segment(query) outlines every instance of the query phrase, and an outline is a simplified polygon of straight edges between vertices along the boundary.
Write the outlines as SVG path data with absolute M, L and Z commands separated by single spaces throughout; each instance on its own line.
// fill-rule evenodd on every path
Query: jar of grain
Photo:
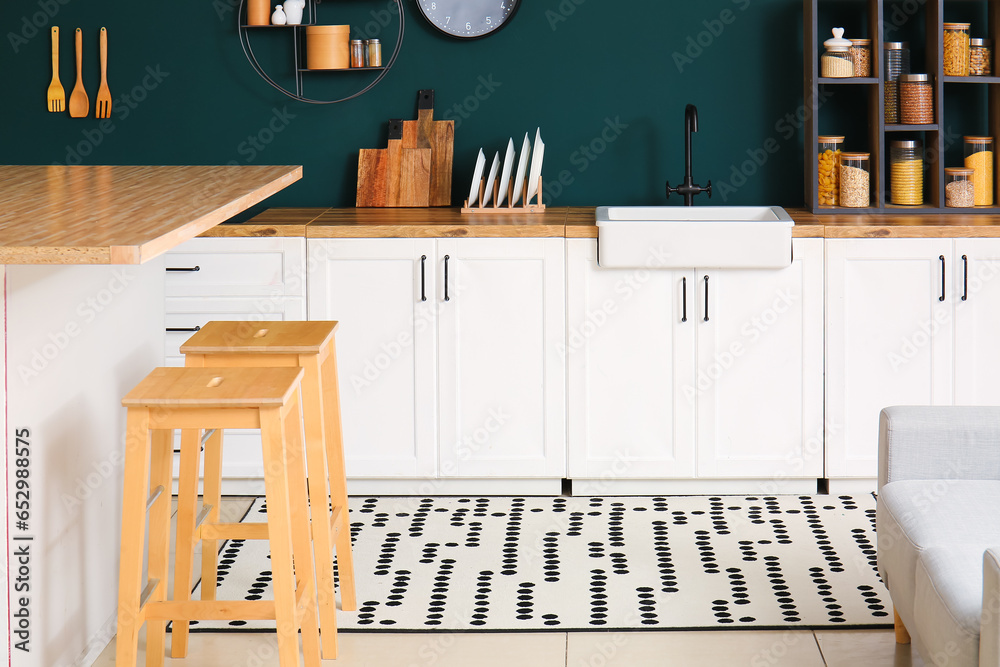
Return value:
M 823 42 L 826 49 L 821 58 L 821 77 L 836 78 L 848 78 L 854 76 L 854 63 L 850 56 L 851 41 L 843 38 L 844 28 L 832 28 L 834 37 Z
M 969 76 L 969 50 L 970 46 L 969 37 L 970 23 L 943 23 L 943 71 L 945 76 Z
M 907 42 L 885 42 L 884 47 L 884 65 L 885 79 L 884 102 L 884 123 L 889 124 L 899 124 L 899 109 L 898 80 L 901 75 L 910 74 L 910 54 Z
M 841 146 L 844 141 L 844 136 L 825 136 L 818 136 L 818 202 L 820 206 L 836 206 L 839 199 L 839 177 Z
M 854 68 L 854 77 L 872 77 L 871 56 L 871 39 L 851 39 L 850 53 Z
M 899 77 L 899 95 L 900 123 L 905 124 L 934 124 L 933 89 L 930 74 L 906 74 Z
M 993 137 L 981 137 L 965 136 L 964 140 L 965 146 L 965 156 L 964 167 L 973 170 L 972 181 L 974 185 L 975 206 L 993 206 Z
M 945 168 L 945 207 L 974 207 L 974 185 L 972 178 L 975 170 L 964 168 Z
M 870 164 L 870 153 L 841 153 L 840 160 L 840 205 L 844 207 L 863 208 L 870 206 L 869 170 Z
M 992 73 L 992 44 L 990 39 L 972 38 L 970 41 L 970 61 L 969 74 L 975 76 L 990 76 Z
M 923 205 L 923 160 L 920 140 L 895 140 L 890 143 L 890 202 L 897 205 Z

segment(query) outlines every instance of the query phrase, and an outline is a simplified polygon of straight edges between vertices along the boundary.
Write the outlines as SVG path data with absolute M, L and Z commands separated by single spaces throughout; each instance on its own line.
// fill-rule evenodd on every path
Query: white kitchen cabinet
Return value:
M 440 461 L 443 477 L 565 477 L 565 369 L 560 350 L 565 338 L 564 244 L 562 239 L 533 238 L 491 239 L 439 239 L 435 272 L 449 276 L 434 299 L 440 299 L 438 343 L 440 427 Z
M 793 266 L 782 270 L 722 270 L 714 271 L 610 270 L 597 267 L 595 240 L 567 240 L 569 324 L 567 354 L 569 369 L 568 443 L 570 477 L 602 480 L 670 478 L 814 478 L 822 476 L 823 344 L 823 239 L 795 239 Z
M 830 239 L 826 240 L 827 265 L 827 290 L 826 439 L 827 477 L 877 477 L 878 427 L 880 409 L 893 405 L 941 405 L 953 402 L 953 305 L 955 300 L 952 239 Z
M 979 238 L 975 239 L 955 239 L 954 244 L 954 297 L 951 301 L 955 310 L 954 371 L 955 403 L 959 405 L 1000 405 L 1000 346 L 997 341 L 1000 330 L 1000 239 Z

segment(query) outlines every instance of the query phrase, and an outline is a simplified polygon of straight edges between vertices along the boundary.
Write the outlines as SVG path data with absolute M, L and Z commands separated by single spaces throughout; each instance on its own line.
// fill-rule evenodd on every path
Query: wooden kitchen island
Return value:
M 120 398 L 155 366 L 162 365 L 164 346 L 164 272 L 162 253 L 249 208 L 301 178 L 301 166 L 0 166 L 0 300 L 4 316 L 0 362 L 5 371 L 3 423 L 6 443 L 4 512 L 7 540 L 4 578 L 9 626 L 3 645 L 15 666 L 90 664 L 115 633 L 125 420 Z

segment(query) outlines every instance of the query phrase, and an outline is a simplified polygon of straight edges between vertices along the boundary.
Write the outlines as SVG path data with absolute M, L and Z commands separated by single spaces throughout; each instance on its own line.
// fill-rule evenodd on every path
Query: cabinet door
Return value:
M 337 344 L 347 476 L 351 477 L 435 476 L 436 408 L 434 385 L 436 359 L 435 334 L 438 303 L 433 297 L 436 283 L 433 267 L 434 241 L 423 239 L 309 239 L 308 246 L 310 267 L 308 304 L 310 320 L 338 320 Z
M 697 272 L 697 374 L 683 392 L 697 397 L 698 474 L 702 477 L 782 478 L 823 476 L 823 239 L 794 239 L 792 266 L 779 270 L 718 270 Z
M 567 244 L 568 327 L 564 355 L 568 365 L 568 413 L 567 436 L 570 477 L 600 479 L 678 477 L 694 477 L 694 397 L 683 396 L 684 386 L 691 386 L 694 376 L 696 314 L 694 271 L 602 269 L 598 266 L 596 239 L 568 239 Z M 685 290 L 688 316 L 684 319 Z
M 564 239 L 490 239 L 439 240 L 435 274 L 449 276 L 434 295 L 440 307 L 439 347 L 440 455 L 442 476 L 470 477 L 563 477 L 565 473 L 565 368 L 560 349 L 565 334 Z
M 826 440 L 828 477 L 877 477 L 879 410 L 891 405 L 939 405 L 952 403 L 952 329 L 949 325 L 954 294 L 952 281 L 943 286 L 944 277 L 951 274 L 945 263 L 952 259 L 951 239 L 827 239 L 827 383 Z
M 1000 345 L 997 340 L 1000 329 L 1000 239 L 956 239 L 955 244 L 955 346 L 954 367 L 955 403 L 961 405 L 1000 405 Z
M 193 238 L 167 253 L 165 285 L 167 297 L 192 296 L 255 296 L 262 295 L 305 296 L 306 279 L 304 262 L 305 258 L 305 238 L 216 238 Z

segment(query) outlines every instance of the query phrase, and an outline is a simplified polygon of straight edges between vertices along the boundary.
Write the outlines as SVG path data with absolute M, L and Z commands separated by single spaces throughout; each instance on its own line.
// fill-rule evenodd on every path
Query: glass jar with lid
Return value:
M 965 152 L 964 167 L 975 170 L 972 177 L 975 190 L 975 206 L 993 206 L 993 173 L 994 169 L 993 160 L 994 154 L 992 137 L 984 137 L 964 136 Z
M 841 153 L 841 146 L 845 140 L 843 136 L 820 135 L 818 139 L 818 205 L 823 206 L 836 206 L 839 199 L 839 160 Z
M 871 39 L 851 39 L 850 53 L 854 68 L 854 77 L 872 77 L 871 54 Z
M 840 157 L 840 205 L 844 207 L 863 208 L 870 206 L 870 153 L 849 153 L 843 152 Z
M 900 75 L 899 82 L 899 107 L 900 123 L 905 124 L 934 124 L 934 110 L 933 87 L 930 74 L 911 74 Z
M 923 205 L 923 171 L 924 167 L 921 146 L 921 142 L 917 140 L 895 140 L 890 143 L 890 200 L 892 204 L 901 205 Z
M 821 77 L 832 78 L 848 78 L 854 76 L 854 63 L 850 55 L 851 41 L 843 38 L 844 28 L 832 28 L 833 38 L 824 41 L 825 51 L 821 58 Z
M 943 23 L 943 73 L 947 76 L 969 76 L 969 50 L 970 46 L 969 35 L 970 23 Z
M 899 107 L 898 80 L 901 75 L 910 74 L 910 54 L 908 42 L 885 42 L 884 47 L 884 67 L 885 79 L 884 102 L 884 123 L 889 124 L 899 124 Z
M 945 207 L 971 207 L 975 206 L 973 175 L 975 170 L 966 168 L 945 168 Z
M 976 76 L 990 76 L 992 73 L 992 43 L 990 39 L 972 38 L 970 41 L 970 56 L 969 75 Z

